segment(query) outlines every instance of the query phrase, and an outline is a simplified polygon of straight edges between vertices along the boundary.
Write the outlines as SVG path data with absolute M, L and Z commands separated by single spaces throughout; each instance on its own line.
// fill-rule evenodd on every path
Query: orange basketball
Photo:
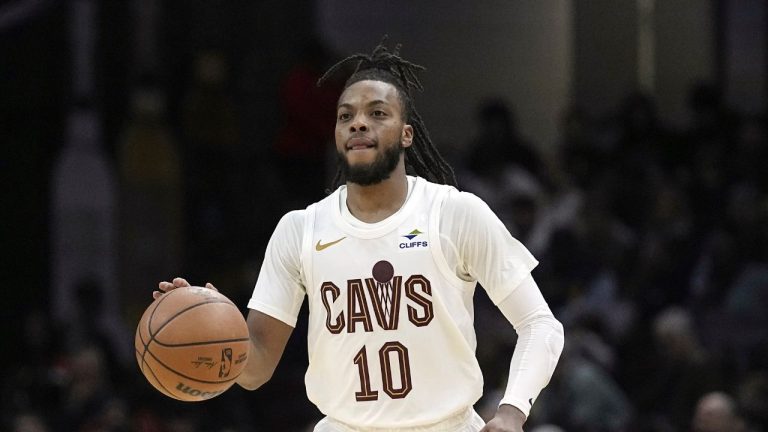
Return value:
M 135 348 L 138 365 L 150 384 L 166 395 L 182 401 L 200 401 L 212 398 L 226 391 L 234 382 L 246 365 L 249 348 L 249 333 L 245 319 L 235 304 L 222 294 L 214 290 L 200 287 L 186 287 L 172 290 L 155 300 L 145 311 L 138 325 L 135 337 Z

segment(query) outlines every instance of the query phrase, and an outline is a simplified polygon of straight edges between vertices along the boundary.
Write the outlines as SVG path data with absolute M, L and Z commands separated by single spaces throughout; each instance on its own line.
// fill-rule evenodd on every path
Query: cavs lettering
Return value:
M 326 314 L 326 328 L 331 334 L 354 333 L 358 331 L 373 332 L 375 327 L 384 331 L 397 330 L 400 325 L 399 319 L 402 300 L 403 296 L 411 301 L 406 305 L 408 322 L 415 327 L 423 327 L 428 325 L 434 317 L 431 282 L 422 275 L 412 275 L 403 280 L 403 276 L 395 276 L 392 264 L 387 261 L 379 261 L 373 266 L 371 278 L 346 280 L 347 301 L 343 310 L 334 314 L 331 305 L 335 303 L 341 295 L 341 290 L 335 282 L 327 281 L 322 283 L 320 290 L 321 297 Z M 389 341 L 378 349 L 384 393 L 393 399 L 405 398 L 412 389 L 412 383 L 408 348 L 398 341 Z M 369 369 L 368 348 L 364 345 L 352 360 L 358 369 L 360 380 L 360 391 L 355 392 L 355 399 L 359 402 L 379 400 L 379 391 L 372 388 Z M 393 376 L 393 371 L 398 371 L 399 376 Z
M 347 302 L 344 310 L 334 314 L 331 306 L 341 296 L 341 289 L 333 282 L 327 281 L 322 283 L 320 290 L 321 297 L 326 314 L 326 328 L 333 334 L 338 334 L 345 330 L 349 334 L 359 330 L 369 332 L 374 331 L 374 320 L 377 327 L 383 330 L 397 330 L 399 325 L 399 313 L 401 306 L 401 299 L 403 295 L 413 303 L 406 306 L 408 321 L 413 325 L 419 327 L 428 325 L 434 317 L 433 306 L 431 297 L 432 291 L 430 281 L 422 275 L 411 275 L 403 282 L 403 276 L 394 276 L 394 269 L 388 261 L 379 261 L 373 268 L 372 277 L 364 279 L 351 279 L 346 281 Z

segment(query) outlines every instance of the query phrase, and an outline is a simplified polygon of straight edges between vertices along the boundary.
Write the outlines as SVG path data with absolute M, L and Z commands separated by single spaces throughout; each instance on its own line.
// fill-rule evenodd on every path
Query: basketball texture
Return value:
M 136 358 L 140 369 L 151 385 L 167 396 L 184 401 L 200 401 L 212 398 L 226 391 L 234 382 L 246 365 L 249 346 L 249 333 L 245 319 L 235 304 L 222 294 L 214 290 L 200 287 L 185 287 L 171 290 L 154 301 L 145 311 L 138 325 L 135 337 Z

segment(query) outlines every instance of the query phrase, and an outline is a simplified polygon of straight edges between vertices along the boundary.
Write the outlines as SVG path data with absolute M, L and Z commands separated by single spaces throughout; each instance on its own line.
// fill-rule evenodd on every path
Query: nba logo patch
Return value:
M 428 247 L 427 234 L 417 228 L 415 228 L 398 236 L 399 241 L 398 250 L 401 252 L 411 251 L 419 249 L 424 249 Z

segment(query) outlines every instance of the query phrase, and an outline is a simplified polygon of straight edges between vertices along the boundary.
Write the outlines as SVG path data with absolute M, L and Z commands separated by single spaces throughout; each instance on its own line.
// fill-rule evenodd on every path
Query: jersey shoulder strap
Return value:
M 450 268 L 443 249 L 443 244 L 442 240 L 443 234 L 440 229 L 441 217 L 443 204 L 451 191 L 456 189 L 452 186 L 441 185 L 436 193 L 433 199 L 429 215 L 429 235 L 430 249 L 435 263 L 443 275 L 450 281 L 460 284 L 466 283 L 457 276 L 454 270 Z M 445 242 L 448 247 L 455 247 L 451 241 Z
M 311 278 L 312 272 L 312 245 L 316 213 L 318 203 L 314 203 L 306 208 L 302 236 L 300 260 L 301 268 L 301 275 L 307 290 L 312 286 L 312 282 Z

